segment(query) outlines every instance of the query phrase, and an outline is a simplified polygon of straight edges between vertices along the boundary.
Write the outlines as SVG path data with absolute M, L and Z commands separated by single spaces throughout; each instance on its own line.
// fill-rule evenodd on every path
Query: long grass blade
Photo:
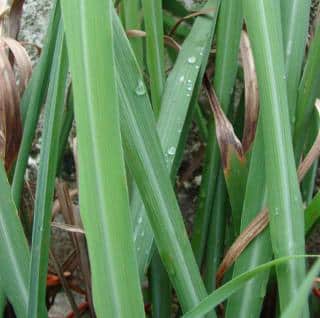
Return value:
M 216 172 L 219 168 L 219 156 L 213 148 L 216 143 L 215 140 L 213 122 L 211 119 L 208 129 L 208 134 L 209 138 L 206 150 L 205 161 L 199 193 L 198 204 L 195 216 L 191 241 L 192 246 L 198 265 L 201 266 L 205 252 L 207 238 L 208 236 L 209 226 L 212 208 L 215 197 L 217 179 L 216 178 Z M 209 249 L 213 249 L 212 244 Z
M 318 192 L 314 197 L 313 199 L 305 211 L 305 231 L 307 236 L 310 234 L 315 225 L 319 223 L 320 217 L 320 192 Z
M 61 21 L 57 37 L 57 43 L 53 59 L 52 70 L 48 92 L 48 96 L 45 111 L 43 141 L 40 153 L 40 162 L 35 201 L 33 230 L 32 236 L 31 259 L 29 289 L 31 297 L 29 297 L 28 312 L 29 317 L 40 317 L 42 307 L 45 303 L 46 291 L 46 284 L 50 235 L 50 229 L 51 213 L 55 182 L 59 145 L 59 137 L 62 123 L 68 63 L 66 47 L 64 39 L 64 31 L 62 21 Z
M 158 253 L 159 252 L 155 252 L 150 265 L 151 274 L 151 278 L 150 282 L 151 286 L 152 311 L 152 317 L 157 318 L 165 318 L 170 317 L 171 313 L 171 286 L 168 280 L 168 275 L 163 265 L 160 257 Z
M 304 237 L 302 205 L 297 177 L 291 140 L 290 126 L 285 81 L 283 77 L 285 70 L 284 65 L 283 48 L 281 40 L 281 29 L 280 18 L 277 13 L 278 5 L 274 0 L 260 1 L 244 0 L 244 12 L 255 59 L 261 102 L 261 110 L 265 151 L 265 158 L 268 158 L 268 165 L 266 169 L 266 182 L 268 190 L 268 204 L 270 211 L 270 229 L 273 251 L 276 257 L 288 256 L 295 254 L 304 254 Z M 305 275 L 305 263 L 301 260 L 295 260 L 277 267 L 277 275 L 279 286 L 280 303 L 282 311 L 285 308 L 295 294 Z
M 147 62 L 150 79 L 151 92 L 152 102 L 153 108 L 156 114 L 159 114 L 161 102 L 165 79 L 164 66 L 164 53 L 163 36 L 164 34 L 163 29 L 162 6 L 161 0 L 142 0 L 143 7 L 145 26 L 147 35 L 146 44 L 147 48 L 146 52 L 147 56 Z
M 98 317 L 144 317 L 144 311 L 138 275 L 137 264 L 134 250 L 132 229 L 130 220 L 128 196 L 126 187 L 125 170 L 121 143 L 118 102 L 114 56 L 112 16 L 112 1 L 92 1 L 62 0 L 62 6 L 71 70 L 74 81 L 75 114 L 78 134 L 79 172 L 80 210 L 87 237 L 92 273 L 93 298 L 96 312 Z M 106 293 L 100 293 L 104 289 Z
M 45 100 L 49 81 L 50 72 L 58 30 L 59 23 L 61 15 L 59 4 L 57 0 L 54 6 L 51 19 L 47 33 L 45 44 L 41 55 L 39 63 L 33 73 L 32 77 L 21 101 L 21 109 L 22 119 L 24 126 L 22 139 L 13 178 L 12 189 L 13 198 L 16 205 L 19 209 L 24 180 L 24 177 L 30 150 L 35 132 L 40 110 Z
M 183 316 L 183 318 L 194 318 L 201 317 L 207 313 L 219 304 L 221 303 L 231 295 L 242 287 L 247 282 L 253 278 L 267 270 L 269 270 L 273 267 L 277 267 L 296 259 L 302 259 L 308 257 L 319 257 L 315 255 L 312 256 L 308 255 L 293 255 L 291 256 L 279 258 L 261 265 L 236 277 L 212 293 L 197 306 L 192 310 Z
M 0 185 L 1 189 L 0 194 L 0 256 L 1 269 L 0 276 L 1 284 L 5 289 L 5 293 L 10 302 L 13 306 L 18 317 L 27 317 L 28 289 L 28 281 L 30 256 L 27 241 L 20 221 L 18 217 L 18 213 L 11 196 L 11 190 L 2 161 L 1 161 L 0 168 Z
M 288 100 L 290 121 L 294 126 L 297 97 L 297 90 L 299 85 L 303 61 L 307 39 L 307 35 L 309 24 L 309 17 L 311 2 L 311 0 L 280 0 L 284 48 L 285 70 L 284 78 L 285 76 L 287 83 Z
M 205 274 L 204 278 L 206 287 L 209 292 L 213 291 L 216 287 L 216 279 L 215 279 L 217 270 L 222 258 L 224 249 L 224 243 L 226 224 L 227 217 L 226 208 L 227 191 L 226 188 L 223 172 L 221 169 L 219 172 L 213 204 L 211 214 L 211 219 L 209 225 L 207 244 L 204 266 L 205 270 Z
M 300 85 L 298 91 L 298 96 L 296 112 L 296 120 L 294 129 L 293 140 L 296 163 L 298 164 L 300 160 L 305 146 L 308 129 L 305 129 L 311 118 L 314 108 L 315 99 L 319 96 L 320 82 L 320 67 L 318 58 L 320 54 L 320 25 L 318 25 L 315 35 L 310 47 L 306 63 Z
M 264 147 L 262 129 L 262 123 L 260 119 L 257 130 L 252 152 L 243 208 L 241 222 L 241 232 L 246 228 L 257 214 L 266 206 L 267 197 L 264 152 Z M 246 284 L 243 289 L 231 296 L 227 303 L 226 317 L 232 317 L 236 316 L 246 318 L 249 314 L 256 318 L 260 315 L 263 297 L 266 291 L 266 283 L 270 272 L 266 271 L 256 277 Z M 235 277 L 246 271 L 264 263 L 272 259 L 272 251 L 269 231 L 268 230 L 261 233 L 243 252 L 237 260 L 234 266 L 233 277 Z
M 145 28 L 147 33 L 146 44 L 146 49 L 147 63 L 150 79 L 150 83 L 152 106 L 156 117 L 158 117 L 160 111 L 161 101 L 165 81 L 164 60 L 164 41 L 162 1 L 160 0 L 143 0 L 142 3 L 144 15 Z M 167 274 L 165 270 L 158 252 L 156 252 L 152 258 L 150 270 L 151 280 L 152 308 L 153 318 L 167 317 L 170 316 L 171 304 L 171 285 Z
M 124 20 L 125 30 L 129 30 L 133 29 L 140 30 L 142 24 L 140 11 L 141 7 L 140 4 L 140 0 L 122 0 L 122 8 L 124 11 Z M 143 62 L 143 43 L 141 39 L 137 38 L 132 38 L 130 41 L 132 47 L 134 51 L 136 57 L 139 63 L 140 67 L 144 67 Z
M 315 279 L 319 273 L 320 269 L 320 259 L 318 259 L 314 265 L 312 267 L 305 279 L 299 288 L 295 296 L 291 301 L 291 302 L 281 316 L 281 318 L 296 318 L 301 317 L 301 313 L 303 309 L 303 308 L 308 301 L 308 298 L 310 290 L 311 289 Z

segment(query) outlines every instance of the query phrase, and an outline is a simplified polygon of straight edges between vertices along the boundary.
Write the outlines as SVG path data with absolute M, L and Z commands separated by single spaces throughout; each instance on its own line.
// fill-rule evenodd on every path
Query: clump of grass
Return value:
M 197 3 L 197 12 L 190 12 L 178 0 L 124 0 L 56 0 L 42 53 L 26 88 L 19 82 L 30 75 L 14 78 L 13 57 L 19 67 L 28 57 L 18 43 L 6 40 L 0 55 L 1 81 L 6 89 L 1 88 L 0 151 L 2 162 L 0 169 L 0 262 L 0 316 L 45 317 L 57 291 L 63 288 L 73 309 L 70 315 L 79 317 L 84 311 L 93 317 L 150 317 L 165 318 L 173 315 L 187 317 L 258 317 L 266 310 L 276 317 L 317 317 L 317 310 L 313 304 L 319 292 L 315 282 L 319 272 L 319 260 L 308 270 L 305 258 L 317 258 L 317 255 L 306 255 L 305 244 L 319 220 L 319 193 L 315 193 L 317 160 L 319 153 L 319 114 L 314 106 L 319 104 L 320 66 L 317 59 L 320 47 L 320 28 L 312 0 L 253 0 L 231 1 L 210 0 Z M 202 176 L 191 228 L 186 226 L 174 187 L 190 133 L 198 130 L 205 158 L 189 164 L 202 167 Z M 26 167 L 42 107 L 44 115 L 39 171 L 31 220 L 22 199 L 24 195 Z M 7 2 L 1 15 L 3 21 L 2 36 L 16 38 L 23 1 Z M 72 253 L 61 264 L 50 247 L 50 226 L 67 231 L 73 248 Z M 72 191 L 60 180 L 63 154 L 71 143 L 77 178 Z M 71 289 L 85 296 L 82 303 L 76 303 Z M 53 219 L 60 211 L 66 223 L 58 223 Z M 273 285 L 278 289 L 278 296 L 270 297 Z M 20 51 L 7 43 L 16 43 Z M 82 275 L 76 279 L 77 267 Z M 8 303 L 15 312 L 9 314 Z

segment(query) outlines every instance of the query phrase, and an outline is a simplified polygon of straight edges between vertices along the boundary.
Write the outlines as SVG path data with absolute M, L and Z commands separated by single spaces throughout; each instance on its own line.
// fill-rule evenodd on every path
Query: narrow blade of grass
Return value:
M 199 192 L 198 203 L 196 211 L 191 240 L 191 244 L 199 267 L 201 266 L 205 252 L 206 244 L 207 239 L 212 208 L 215 197 L 217 179 L 216 172 L 219 168 L 219 156 L 213 148 L 216 143 L 214 133 L 214 129 L 212 119 L 209 124 L 208 131 L 209 140 L 207 144 L 204 167 L 202 174 L 202 179 Z M 214 249 L 211 245 L 209 249 Z
M 309 17 L 311 2 L 311 0 L 280 0 L 282 24 L 284 50 L 285 68 L 285 72 L 284 76 L 287 82 L 287 87 L 290 123 L 294 126 L 297 98 L 297 90 L 299 85 L 303 60 L 305 52 L 305 48 L 307 39 L 307 35 L 309 24 Z
M 142 3 L 144 15 L 145 28 L 147 33 L 146 44 L 146 49 L 147 63 L 150 80 L 152 107 L 157 118 L 160 111 L 161 101 L 165 81 L 164 60 L 164 42 L 162 1 L 160 0 L 143 0 Z M 171 287 L 170 282 L 159 255 L 157 251 L 151 261 L 150 273 L 151 277 L 152 311 L 154 318 L 169 317 L 171 308 Z
M 204 115 L 202 111 L 200 104 L 196 105 L 194 113 L 194 120 L 199 130 L 199 134 L 203 141 L 206 142 L 208 139 L 208 129 L 207 120 Z
M 276 257 L 288 256 L 295 254 L 304 254 L 304 235 L 302 205 L 297 177 L 291 140 L 290 126 L 285 81 L 283 77 L 285 70 L 284 65 L 283 48 L 281 38 L 281 29 L 280 18 L 276 1 L 260 1 L 244 0 L 244 12 L 254 55 L 259 86 L 265 153 L 265 158 L 268 158 L 268 165 L 266 169 L 266 182 L 268 190 L 268 203 L 270 214 L 270 229 L 273 251 Z M 295 294 L 305 275 L 305 265 L 303 260 L 293 260 L 285 264 L 277 267 L 277 276 L 278 280 L 281 310 L 285 308 Z
M 72 75 L 74 79 L 75 114 L 78 134 L 80 210 L 86 232 L 92 271 L 92 282 L 94 303 L 97 316 L 106 317 L 144 317 L 144 311 L 138 275 L 137 264 L 134 250 L 132 228 L 130 223 L 128 196 L 126 187 L 125 170 L 120 132 L 118 101 L 114 60 L 112 16 L 112 1 L 91 1 L 63 0 L 61 4 L 66 31 L 66 35 Z
M 170 317 L 171 313 L 171 304 L 169 300 L 171 300 L 171 286 L 168 280 L 168 275 L 165 270 L 158 252 L 155 253 L 152 259 L 150 267 L 151 271 L 151 279 L 150 283 L 151 285 L 152 313 L 152 317 L 157 318 L 165 318 Z
M 160 109 L 161 101 L 165 79 L 164 68 L 164 53 L 163 36 L 164 34 L 163 29 L 162 6 L 162 0 L 142 0 L 143 8 L 145 25 L 147 36 L 146 42 L 147 50 L 146 48 L 148 70 L 150 77 L 151 95 L 153 108 L 156 115 L 159 114 Z
M 233 90 L 238 66 L 238 55 L 243 19 L 242 5 L 240 1 L 224 0 L 221 4 L 219 19 L 218 21 L 217 40 L 216 67 L 214 81 L 214 87 L 222 108 L 227 115 Z
M 14 308 L 16 313 L 20 317 L 27 317 L 28 289 L 29 262 L 30 258 L 29 250 L 26 238 L 20 221 L 18 217 L 18 213 L 11 196 L 11 190 L 2 161 L 0 164 L 0 185 L 1 189 L 0 194 L 0 255 L 1 271 L 0 276 L 1 284 L 7 297 Z
M 240 232 L 241 216 L 247 180 L 248 171 L 249 167 L 250 159 L 250 153 L 245 154 L 242 158 L 239 159 L 239 155 L 232 151 L 230 153 L 228 166 L 224 170 L 225 179 L 230 201 L 230 203 L 232 210 L 232 219 L 234 234 L 237 236 Z
M 308 301 L 308 297 L 313 284 L 314 284 L 314 279 L 318 276 L 320 269 L 320 259 L 318 259 L 314 265 L 312 267 L 305 279 L 299 288 L 296 294 L 284 312 L 281 316 L 281 318 L 296 318 L 301 317 L 301 313 L 303 310 L 303 308 Z
M 57 43 L 53 59 L 52 69 L 44 118 L 44 129 L 40 154 L 40 162 L 35 200 L 34 216 L 32 238 L 29 290 L 32 297 L 29 297 L 28 310 L 29 317 L 40 317 L 41 313 L 41 308 L 44 306 L 46 297 L 46 283 L 48 263 L 48 257 L 50 237 L 50 227 L 51 213 L 55 182 L 59 144 L 59 137 L 62 121 L 68 64 L 66 46 L 64 39 L 64 32 L 61 20 L 57 37 Z
M 316 224 L 319 222 L 320 218 L 320 192 L 318 192 L 313 199 L 306 209 L 305 212 L 305 231 L 307 236 L 308 236 Z
M 262 123 L 260 119 L 258 126 L 254 144 L 253 146 L 247 183 L 241 221 L 241 232 L 247 227 L 254 218 L 266 205 L 267 197 L 264 153 L 264 147 L 262 129 Z M 232 317 L 236 316 L 240 318 L 245 318 L 251 315 L 257 318 L 260 314 L 263 298 L 266 291 L 266 285 L 269 274 L 267 270 L 253 279 L 249 282 L 239 291 L 230 297 L 227 304 L 226 317 Z M 235 277 L 272 259 L 272 251 L 269 231 L 267 229 L 257 237 L 243 252 L 237 260 L 234 266 L 233 277 Z
M 204 278 L 206 287 L 209 292 L 213 291 L 216 287 L 215 280 L 216 282 L 215 276 L 223 255 L 226 223 L 227 218 L 226 207 L 227 192 L 223 173 L 222 169 L 220 169 L 218 177 L 214 199 L 211 214 L 211 219 L 209 225 L 208 235 L 207 242 L 207 246 L 204 265 L 205 270 L 205 274 Z
M 310 47 L 306 63 L 300 85 L 298 91 L 298 96 L 296 112 L 296 120 L 294 129 L 293 140 L 296 164 L 298 164 L 304 149 L 308 129 L 306 128 L 314 110 L 314 104 L 316 99 L 319 95 L 320 83 L 320 66 L 319 62 L 320 50 L 320 25 L 318 25 L 315 35 Z
M 141 22 L 140 4 L 140 0 L 122 0 L 122 10 L 124 10 L 124 19 L 125 29 L 128 30 L 132 29 L 136 29 L 140 30 L 142 21 Z M 139 63 L 140 67 L 144 67 L 143 62 L 143 43 L 142 39 L 138 38 L 133 38 L 129 40 L 134 51 L 136 57 Z
M 236 277 L 212 293 L 206 298 L 197 306 L 192 310 L 183 316 L 183 318 L 194 318 L 201 317 L 207 313 L 215 307 L 221 303 L 231 295 L 242 287 L 247 282 L 256 276 L 262 273 L 267 270 L 269 270 L 273 267 L 277 267 L 281 265 L 285 264 L 293 260 L 302 259 L 309 257 L 317 257 L 319 256 L 297 255 L 290 256 L 279 258 L 261 265 Z
M 177 148 L 184 123 L 190 107 L 195 107 L 194 101 L 192 104 L 193 93 L 197 98 L 211 48 L 211 43 L 215 28 L 216 20 L 220 4 L 220 0 L 209 0 L 203 8 L 203 10 L 207 10 L 208 14 L 197 17 L 188 37 L 184 42 L 173 69 L 167 79 L 162 100 L 161 111 L 158 122 L 158 132 L 160 137 L 164 152 L 168 152 L 171 147 Z M 173 171 L 177 171 L 180 160 L 174 160 L 175 156 L 168 156 L 168 164 L 174 163 Z M 176 110 L 173 117 L 172 109 Z M 180 108 L 175 106 L 180 104 Z

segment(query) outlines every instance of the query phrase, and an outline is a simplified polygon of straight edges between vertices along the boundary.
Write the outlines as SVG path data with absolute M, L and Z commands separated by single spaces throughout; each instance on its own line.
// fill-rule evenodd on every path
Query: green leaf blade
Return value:
M 123 154 L 121 143 L 118 102 L 114 64 L 113 31 L 111 20 L 112 5 L 111 1 L 72 1 L 66 0 L 61 2 L 65 26 L 72 75 L 74 79 L 75 114 L 78 132 L 80 209 L 82 218 L 86 232 L 92 271 L 93 296 L 95 308 L 97 315 L 103 317 L 144 317 L 144 311 L 138 275 L 137 264 L 134 250 L 132 229 L 130 220 Z M 107 296 L 100 291 L 106 290 Z
M 28 291 L 28 280 L 30 255 L 28 245 L 22 226 L 18 217 L 18 213 L 11 196 L 11 190 L 2 161 L 1 161 L 0 168 L 0 184 L 1 188 L 0 195 L 0 252 L 1 272 L 0 274 L 1 286 L 5 286 L 4 290 L 7 297 L 14 307 L 16 314 L 20 317 L 27 317 Z
M 30 271 L 29 290 L 30 294 L 28 306 L 28 314 L 30 317 L 41 316 L 42 309 L 45 305 L 46 300 L 46 288 L 50 234 L 50 227 L 52 204 L 55 185 L 55 180 L 57 164 L 59 144 L 59 137 L 61 126 L 64 104 L 64 98 L 68 68 L 68 64 L 66 46 L 64 39 L 64 32 L 61 20 L 57 37 L 57 43 L 53 59 L 53 64 L 48 92 L 47 102 L 44 119 L 44 124 L 43 141 L 40 153 L 40 163 L 35 200 L 34 216 L 32 237 L 31 260 Z

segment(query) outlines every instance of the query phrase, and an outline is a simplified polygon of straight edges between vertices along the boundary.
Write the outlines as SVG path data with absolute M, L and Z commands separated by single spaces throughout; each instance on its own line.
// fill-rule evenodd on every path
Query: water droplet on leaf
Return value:
M 194 56 L 192 56 L 188 58 L 188 63 L 190 64 L 194 64 L 196 61 L 196 57 Z
M 175 155 L 176 149 L 176 148 L 172 146 L 172 148 L 171 146 L 168 150 L 168 154 L 171 155 Z
M 135 91 L 136 95 L 141 96 L 145 95 L 146 93 L 146 89 L 144 84 L 142 80 L 140 80 L 139 79 L 138 84 Z

